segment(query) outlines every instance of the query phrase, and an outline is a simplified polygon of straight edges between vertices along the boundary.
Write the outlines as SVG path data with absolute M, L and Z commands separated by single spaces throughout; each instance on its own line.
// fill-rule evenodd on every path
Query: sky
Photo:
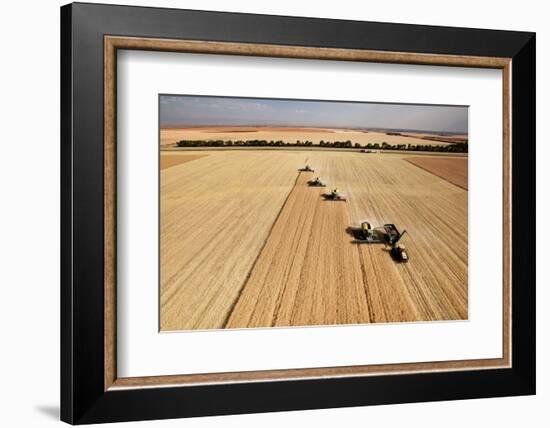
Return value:
M 374 128 L 415 130 L 466 134 L 468 130 L 468 108 L 464 106 L 452 106 L 351 102 L 250 98 L 215 97 L 182 95 L 160 95 L 160 126 L 176 126 L 252 125 L 341 128 Z

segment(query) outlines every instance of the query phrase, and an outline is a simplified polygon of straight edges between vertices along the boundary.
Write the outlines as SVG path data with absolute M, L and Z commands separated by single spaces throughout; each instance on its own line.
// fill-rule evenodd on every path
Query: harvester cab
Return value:
M 367 240 L 372 240 L 374 234 L 374 230 L 372 226 L 369 222 L 365 221 L 362 221 L 360 227 L 360 234 L 363 239 L 369 241 Z
M 349 230 L 355 239 L 351 242 L 359 244 L 366 243 L 368 244 L 373 243 L 380 243 L 384 242 L 381 238 L 379 231 L 379 228 L 374 228 L 369 221 L 365 220 L 361 222 L 359 227 L 350 227 Z
M 361 229 L 365 234 L 366 235 L 372 234 L 372 230 L 373 230 L 372 226 L 369 222 L 365 221 L 364 220 L 361 224 Z

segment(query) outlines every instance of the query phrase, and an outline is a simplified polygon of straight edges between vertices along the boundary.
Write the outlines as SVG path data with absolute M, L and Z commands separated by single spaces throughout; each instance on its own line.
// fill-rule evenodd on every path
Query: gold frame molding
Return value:
M 104 390 L 152 387 L 183 386 L 206 384 L 291 380 L 314 378 L 352 377 L 374 375 L 504 368 L 511 367 L 511 187 L 512 180 L 511 157 L 511 58 L 425 54 L 311 47 L 165 39 L 105 36 L 104 41 Z M 116 363 L 116 247 L 116 111 L 117 49 L 272 57 L 409 64 L 469 67 L 501 69 L 503 84 L 503 287 L 503 358 L 392 364 L 237 372 L 118 378 Z

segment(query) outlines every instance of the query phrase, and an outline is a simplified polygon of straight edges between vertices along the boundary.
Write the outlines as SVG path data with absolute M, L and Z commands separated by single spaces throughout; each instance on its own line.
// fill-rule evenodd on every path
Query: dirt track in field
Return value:
M 468 190 L 468 161 L 467 157 L 462 158 L 438 157 L 410 157 L 404 159 L 409 162 L 450 182 L 464 189 Z
M 467 319 L 467 192 L 404 160 L 401 155 L 385 154 L 366 156 L 357 153 L 297 152 L 230 152 L 215 152 L 207 158 L 169 168 L 161 173 L 161 329 L 166 330 L 343 324 L 461 319 Z M 353 245 L 346 229 L 349 225 L 357 225 L 362 218 L 376 225 L 395 223 L 400 230 L 407 229 L 408 233 L 402 240 L 412 259 L 407 265 L 394 262 L 382 244 Z M 349 197 L 347 202 L 325 201 L 320 195 L 336 186 Z M 330 184 L 325 188 L 308 187 L 306 181 L 318 175 Z M 307 162 L 317 169 L 315 173 L 298 173 L 297 168 Z M 240 201 L 239 218 L 234 218 L 236 197 Z M 224 193 L 215 189 L 214 181 L 225 188 Z M 209 229 L 218 226 L 216 233 Z

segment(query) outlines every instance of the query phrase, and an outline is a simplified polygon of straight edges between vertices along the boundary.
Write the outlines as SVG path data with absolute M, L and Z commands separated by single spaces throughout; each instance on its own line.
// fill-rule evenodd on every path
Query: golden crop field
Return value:
M 401 154 L 370 154 L 322 151 L 211 151 L 205 157 L 161 170 L 161 330 L 291 326 L 467 319 L 467 191 L 404 160 Z M 396 263 L 382 244 L 352 244 L 347 228 L 358 224 L 363 218 L 375 225 L 390 223 L 407 232 L 403 239 L 411 260 L 405 264 Z M 335 186 L 347 196 L 347 202 L 326 201 L 320 195 Z M 308 187 L 306 181 L 318 175 L 329 184 L 327 188 Z M 316 169 L 315 173 L 297 172 L 306 162 Z M 171 153 L 160 156 L 179 156 Z
M 161 128 L 160 133 L 160 142 L 161 146 L 175 145 L 179 140 L 230 140 L 234 141 L 241 140 L 251 140 L 255 139 L 273 141 L 281 140 L 290 143 L 294 143 L 298 140 L 303 141 L 307 140 L 317 144 L 322 140 L 331 142 L 348 140 L 362 145 L 386 142 L 391 145 L 407 144 L 418 145 L 448 145 L 448 143 L 423 139 L 428 134 L 418 134 L 408 133 L 409 136 L 389 135 L 383 132 L 324 128 L 288 128 L 266 127 L 195 127 L 191 128 Z
M 279 211 L 296 180 L 297 169 L 305 160 L 304 154 L 275 152 L 268 156 L 261 152 L 210 151 L 208 156 L 200 152 L 203 157 L 160 170 L 160 257 L 161 263 L 160 280 L 161 330 L 218 328 L 222 327 L 258 254 L 266 239 Z M 172 158 L 182 156 L 187 159 L 193 152 L 161 155 L 161 165 L 165 156 Z

